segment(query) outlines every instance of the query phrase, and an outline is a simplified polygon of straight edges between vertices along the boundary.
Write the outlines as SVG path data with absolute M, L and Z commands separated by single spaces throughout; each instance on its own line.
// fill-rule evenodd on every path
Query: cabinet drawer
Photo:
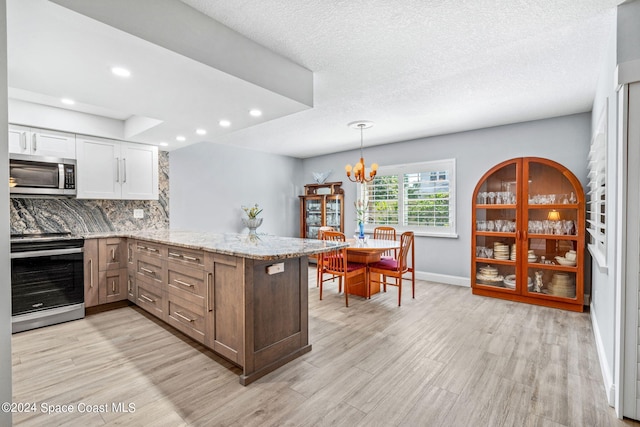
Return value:
M 164 283 L 162 260 L 148 255 L 143 255 L 141 254 L 136 257 L 135 266 L 136 277 L 140 278 L 140 277 L 148 279 L 160 286 Z
M 167 322 L 184 333 L 202 343 L 204 343 L 205 329 L 205 321 L 204 310 L 202 304 L 196 304 L 173 295 L 168 295 L 168 302 Z
M 157 287 L 150 285 L 138 280 L 136 290 L 136 304 L 140 307 L 161 319 L 163 316 L 163 299 L 162 292 Z
M 174 288 L 204 298 L 206 290 L 206 273 L 201 269 L 193 268 L 174 262 L 169 262 L 168 265 L 167 274 L 169 290 L 174 289 Z
M 149 242 L 145 241 L 137 241 L 134 247 L 136 253 L 140 254 L 144 254 L 157 257 L 163 257 L 165 252 L 164 248 L 162 244 Z
M 198 266 L 204 266 L 204 255 L 203 251 L 201 251 L 179 247 L 168 247 L 168 260 L 179 261 L 187 265 Z
M 112 270 L 118 270 L 126 267 L 125 252 L 125 240 L 118 238 L 108 238 L 104 239 L 99 239 L 99 271 Z

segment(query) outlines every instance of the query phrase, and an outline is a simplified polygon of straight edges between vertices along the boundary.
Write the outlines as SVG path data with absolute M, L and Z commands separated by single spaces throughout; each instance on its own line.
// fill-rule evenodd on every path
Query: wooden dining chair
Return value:
M 321 266 L 322 258 L 320 253 L 319 255 L 315 255 L 316 259 L 316 285 L 318 288 L 323 280 L 332 280 L 336 278 L 332 276 L 330 279 L 324 279 L 322 271 L 322 264 Z M 324 232 L 329 231 L 335 231 L 334 227 L 328 226 L 323 226 L 318 229 L 318 233 L 317 237 L 319 240 L 323 240 L 323 236 Z
M 330 251 L 321 254 L 322 274 L 329 274 L 339 279 L 339 293 L 344 284 L 345 303 L 348 308 L 348 299 L 350 282 L 355 282 L 352 284 L 359 284 L 360 280 L 367 287 L 367 265 L 353 262 L 348 262 L 346 246 L 343 248 L 336 248 Z M 327 231 L 323 233 L 323 240 L 328 241 L 332 241 L 345 242 L 346 240 L 344 233 L 334 231 Z M 321 279 L 320 284 L 320 300 L 322 300 L 323 294 L 323 282 Z
M 412 298 L 415 298 L 415 274 L 414 263 L 415 259 L 414 242 L 414 232 L 404 232 L 400 238 L 400 242 L 399 255 L 397 259 L 386 258 L 374 263 L 368 265 L 369 280 L 374 283 L 379 283 L 383 285 L 383 289 L 386 293 L 386 285 L 398 286 L 398 306 L 401 305 L 402 286 L 403 276 L 407 273 L 411 274 L 410 278 L 412 285 Z
M 391 240 L 396 241 L 397 237 L 395 228 L 387 226 L 381 226 L 374 228 L 373 235 L 373 239 L 387 240 Z M 390 249 L 381 254 L 381 258 L 397 258 L 397 249 Z

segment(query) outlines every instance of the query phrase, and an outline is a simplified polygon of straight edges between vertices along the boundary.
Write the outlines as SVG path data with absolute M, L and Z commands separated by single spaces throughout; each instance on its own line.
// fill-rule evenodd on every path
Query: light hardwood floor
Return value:
M 314 269 L 309 269 L 310 339 L 314 350 L 245 388 L 238 383 L 239 370 L 198 344 L 132 306 L 89 316 L 81 320 L 14 335 L 12 341 L 14 402 L 36 402 L 38 412 L 14 414 L 14 426 L 322 426 L 616 426 L 640 424 L 616 419 L 613 411 L 607 405 L 588 315 L 475 296 L 468 288 L 418 281 L 415 301 L 406 292 L 401 307 L 397 307 L 396 287 L 369 300 L 353 297 L 348 308 L 334 286 L 327 282 L 324 299 L 319 302 Z M 41 403 L 53 405 L 72 404 L 76 412 L 69 414 L 42 414 Z M 108 405 L 109 413 L 78 413 L 80 405 Z M 135 404 L 135 412 L 113 412 L 113 403 Z

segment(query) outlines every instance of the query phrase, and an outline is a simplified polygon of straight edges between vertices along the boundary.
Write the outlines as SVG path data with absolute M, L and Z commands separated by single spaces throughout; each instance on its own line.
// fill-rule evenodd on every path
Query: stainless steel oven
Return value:
M 84 317 L 83 252 L 84 239 L 69 236 L 47 235 L 40 234 L 35 236 L 11 236 L 11 280 L 12 302 L 12 329 L 14 333 Z

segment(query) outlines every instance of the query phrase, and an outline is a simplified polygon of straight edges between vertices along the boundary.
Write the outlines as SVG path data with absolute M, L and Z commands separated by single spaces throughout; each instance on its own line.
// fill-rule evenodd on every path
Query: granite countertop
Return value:
M 253 235 L 230 233 L 219 233 L 188 231 L 162 230 L 151 230 L 153 231 L 116 232 L 106 235 L 108 233 L 88 233 L 82 237 L 89 238 L 112 237 L 123 237 L 139 239 L 188 248 L 202 250 L 246 258 L 265 260 L 270 260 L 301 257 L 326 252 L 329 248 L 349 246 L 349 243 L 326 242 L 321 240 L 284 237 L 262 234 Z
M 115 237 L 132 238 L 165 244 L 247 258 L 263 260 L 271 260 L 301 257 L 326 252 L 329 248 L 349 246 L 349 243 L 327 242 L 321 240 L 284 237 L 263 234 L 251 235 L 247 234 L 165 230 L 151 230 L 147 231 L 129 231 L 89 232 L 64 236 L 12 238 L 12 242 L 21 241 L 27 242 L 31 241 L 64 240 L 78 238 L 91 239 Z

